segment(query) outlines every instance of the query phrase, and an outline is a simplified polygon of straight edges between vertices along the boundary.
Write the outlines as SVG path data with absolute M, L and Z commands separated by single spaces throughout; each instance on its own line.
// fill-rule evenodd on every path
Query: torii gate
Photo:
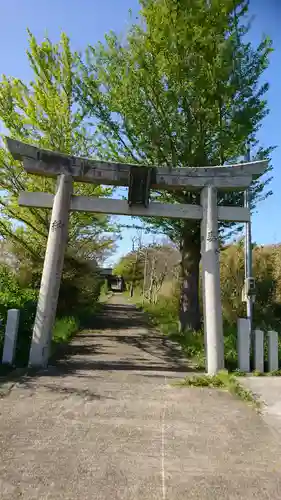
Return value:
M 54 324 L 68 232 L 69 211 L 85 211 L 89 212 L 121 215 L 191 219 L 201 220 L 201 251 L 203 284 L 204 328 L 207 351 L 207 372 L 212 375 L 224 367 L 223 325 L 220 286 L 220 272 L 218 238 L 218 221 L 245 222 L 250 221 L 250 209 L 243 207 L 217 206 L 217 190 L 243 191 L 249 187 L 253 179 L 257 178 L 264 173 L 267 167 L 267 161 L 248 162 L 229 166 L 174 168 L 142 167 L 133 165 L 85 159 L 45 150 L 12 139 L 7 137 L 8 148 L 15 160 L 22 160 L 27 173 L 58 178 L 56 194 L 25 192 L 20 193 L 19 205 L 23 206 L 52 209 L 51 219 L 30 352 L 29 366 L 47 366 Z M 129 203 L 123 200 L 107 199 L 83 196 L 73 196 L 72 191 L 74 181 L 120 186 L 130 186 Z M 149 187 L 159 190 L 201 190 L 201 205 L 149 203 Z M 141 187 L 139 199 L 135 200 L 131 198 L 132 191 Z

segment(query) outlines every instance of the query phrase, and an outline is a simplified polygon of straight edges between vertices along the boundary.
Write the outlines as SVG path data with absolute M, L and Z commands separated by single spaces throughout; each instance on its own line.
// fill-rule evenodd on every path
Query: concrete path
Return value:
M 0 400 L 0 500 L 50 500 L 155 500 L 207 500 L 265 499 L 276 500 L 281 498 L 281 477 L 280 440 L 272 434 L 270 426 L 251 408 L 226 393 L 212 390 L 174 388 L 170 383 L 184 375 L 185 363 L 177 349 L 148 328 L 144 316 L 115 297 L 97 320 L 96 331 L 86 331 L 79 335 L 66 350 L 64 357 L 46 371 L 22 380 L 14 386 L 9 395 Z
M 275 430 L 277 432 L 281 434 L 281 377 L 279 376 L 272 377 L 270 376 L 265 377 L 263 376 L 259 377 L 253 376 L 243 378 L 243 384 L 254 393 L 255 393 L 264 404 L 262 410 L 263 416 L 266 422 L 272 426 Z

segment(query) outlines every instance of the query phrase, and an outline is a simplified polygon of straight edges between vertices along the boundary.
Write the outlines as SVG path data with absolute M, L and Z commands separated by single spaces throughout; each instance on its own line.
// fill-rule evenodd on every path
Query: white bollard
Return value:
M 6 327 L 5 332 L 4 346 L 2 360 L 2 364 L 13 364 L 15 353 L 17 340 L 20 312 L 18 309 L 10 309 L 8 311 Z
M 247 318 L 238 318 L 237 323 L 238 334 L 237 337 L 238 364 L 238 369 L 246 373 L 250 372 L 250 355 L 251 335 L 250 320 Z
M 261 330 L 255 330 L 254 333 L 254 366 L 255 370 L 256 370 L 263 373 L 264 371 L 264 332 Z
M 270 372 L 273 371 L 278 370 L 279 366 L 278 353 L 278 333 L 275 331 L 269 331 L 267 335 L 268 337 L 268 369 Z

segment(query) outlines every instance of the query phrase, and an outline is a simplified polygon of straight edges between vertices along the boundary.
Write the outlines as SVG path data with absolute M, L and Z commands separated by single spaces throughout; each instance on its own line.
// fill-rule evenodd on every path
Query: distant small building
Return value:
M 104 277 L 108 284 L 108 288 L 112 290 L 113 291 L 119 292 L 123 292 L 125 289 L 125 281 L 123 277 L 121 276 L 117 276 L 113 275 L 113 269 L 111 268 L 99 268 L 99 272 L 102 277 Z

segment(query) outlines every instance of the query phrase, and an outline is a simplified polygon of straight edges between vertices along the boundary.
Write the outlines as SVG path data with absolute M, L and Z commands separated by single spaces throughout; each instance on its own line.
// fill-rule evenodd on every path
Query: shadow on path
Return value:
M 114 297 L 110 300 L 116 300 L 120 303 L 104 304 L 97 316 L 92 319 L 92 328 L 81 332 L 74 337 L 70 344 L 59 345 L 56 352 L 50 359 L 48 368 L 43 370 L 28 369 L 22 374 L 16 377 L 17 381 L 27 387 L 28 380 L 44 377 L 65 377 L 72 375 L 83 377 L 82 373 L 87 371 L 87 377 L 96 377 L 98 372 L 155 372 L 177 372 L 181 373 L 195 371 L 194 367 L 189 367 L 187 361 L 178 345 L 161 335 L 150 326 L 148 317 L 141 311 L 137 310 L 135 306 L 124 303 L 125 299 L 121 296 Z M 5 382 L 14 380 L 14 374 L 5 376 Z M 61 390 L 55 384 L 53 390 Z M 69 389 L 63 388 L 63 392 Z
M 71 344 L 64 346 L 50 362 L 56 365 L 60 372 L 69 373 L 79 370 L 126 371 L 173 371 L 184 372 L 191 371 L 179 346 L 172 342 L 168 338 L 161 335 L 150 326 L 148 318 L 142 311 L 138 311 L 133 305 L 121 304 L 105 304 L 97 317 L 93 319 L 93 329 L 81 333 L 75 337 Z

